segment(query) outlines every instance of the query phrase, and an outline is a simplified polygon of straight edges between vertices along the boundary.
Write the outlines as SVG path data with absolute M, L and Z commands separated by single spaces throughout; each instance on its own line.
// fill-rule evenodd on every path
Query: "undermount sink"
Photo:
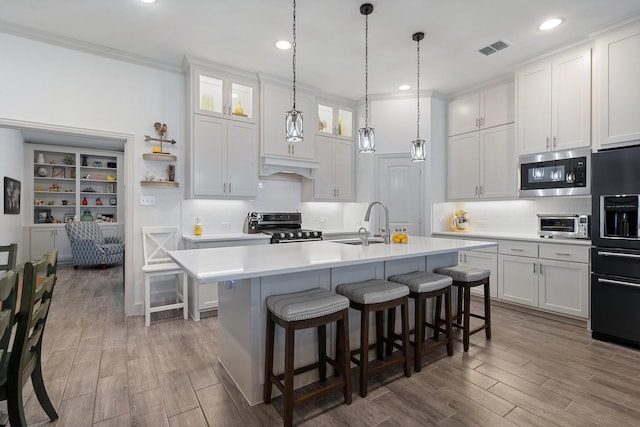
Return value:
M 333 240 L 332 242 L 336 243 L 352 245 L 363 245 L 363 241 L 362 240 L 358 238 L 359 239 L 349 239 Z M 369 238 L 367 239 L 370 245 L 371 244 L 375 244 L 384 243 L 384 239 L 380 238 Z

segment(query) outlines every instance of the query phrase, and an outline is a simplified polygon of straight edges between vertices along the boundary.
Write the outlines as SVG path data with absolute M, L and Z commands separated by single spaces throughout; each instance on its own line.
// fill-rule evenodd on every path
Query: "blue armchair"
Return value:
M 125 247 L 123 240 L 119 237 L 104 237 L 98 224 L 93 221 L 81 221 L 79 222 L 66 223 L 65 227 L 72 249 L 73 264 L 76 269 L 81 265 L 100 265 L 103 269 L 106 265 L 123 263 Z

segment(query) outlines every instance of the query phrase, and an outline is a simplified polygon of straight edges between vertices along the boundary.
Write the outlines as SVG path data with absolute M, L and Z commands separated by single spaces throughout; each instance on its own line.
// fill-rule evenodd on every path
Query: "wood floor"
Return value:
M 306 426 L 496 426 L 509 425 L 532 426 L 607 426 L 640 425 L 640 351 L 592 340 L 588 331 L 583 328 L 494 306 L 493 315 L 493 339 L 487 342 L 482 334 L 472 335 L 470 351 L 465 355 L 458 337 L 453 358 L 441 353 L 425 358 L 422 371 L 404 379 L 401 368 L 377 377 L 370 382 L 369 395 L 365 400 L 354 390 L 352 406 L 343 406 L 340 391 L 294 410 L 294 424 Z M 217 360 L 216 352 L 218 347 L 216 318 L 212 317 L 196 322 L 179 318 L 154 320 L 150 328 L 145 328 L 143 317 L 124 317 L 121 268 L 73 270 L 71 266 L 59 266 L 59 277 L 45 334 L 43 351 L 45 384 L 60 417 L 55 426 L 278 426 L 282 424 L 280 397 L 271 404 L 249 407 Z M 24 395 L 29 426 L 50 425 L 28 383 Z

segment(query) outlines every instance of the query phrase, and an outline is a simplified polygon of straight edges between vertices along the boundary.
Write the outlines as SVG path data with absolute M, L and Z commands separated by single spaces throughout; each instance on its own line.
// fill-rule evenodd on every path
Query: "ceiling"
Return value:
M 394 94 L 401 83 L 416 84 L 416 45 L 411 36 L 417 30 L 426 33 L 421 44 L 421 89 L 451 94 L 505 75 L 519 65 L 542 54 L 587 40 L 591 33 L 633 17 L 640 17 L 640 0 L 373 0 L 374 10 L 369 17 L 369 94 Z M 292 39 L 292 2 L 288 0 L 159 0 L 154 4 L 145 4 L 138 0 L 56 0 L 1 0 L 0 5 L 0 31 L 31 37 L 95 52 L 119 56 L 178 71 L 184 54 L 251 71 L 259 71 L 283 77 L 291 77 L 291 51 L 276 50 L 273 43 L 280 39 Z M 328 93 L 352 99 L 364 97 L 364 17 L 359 10 L 362 0 L 297 0 L 297 77 L 299 82 L 314 86 Z M 476 50 L 499 40 L 506 41 L 511 47 L 489 56 L 480 55 Z M 558 16 L 565 22 L 555 30 L 542 32 L 536 28 L 544 19 Z

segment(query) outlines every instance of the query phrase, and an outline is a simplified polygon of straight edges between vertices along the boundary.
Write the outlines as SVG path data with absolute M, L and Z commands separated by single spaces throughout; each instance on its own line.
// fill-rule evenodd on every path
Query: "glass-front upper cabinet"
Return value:
M 217 76 L 210 73 L 201 72 L 196 70 L 195 83 L 196 83 L 195 112 L 200 114 L 204 114 L 223 117 L 236 120 L 255 122 L 257 113 L 255 109 L 256 104 L 257 86 L 257 82 L 253 82 L 249 80 L 245 80 L 231 76 Z
M 338 136 L 350 139 L 353 135 L 353 110 L 325 104 L 318 104 L 318 133 L 321 134 Z

